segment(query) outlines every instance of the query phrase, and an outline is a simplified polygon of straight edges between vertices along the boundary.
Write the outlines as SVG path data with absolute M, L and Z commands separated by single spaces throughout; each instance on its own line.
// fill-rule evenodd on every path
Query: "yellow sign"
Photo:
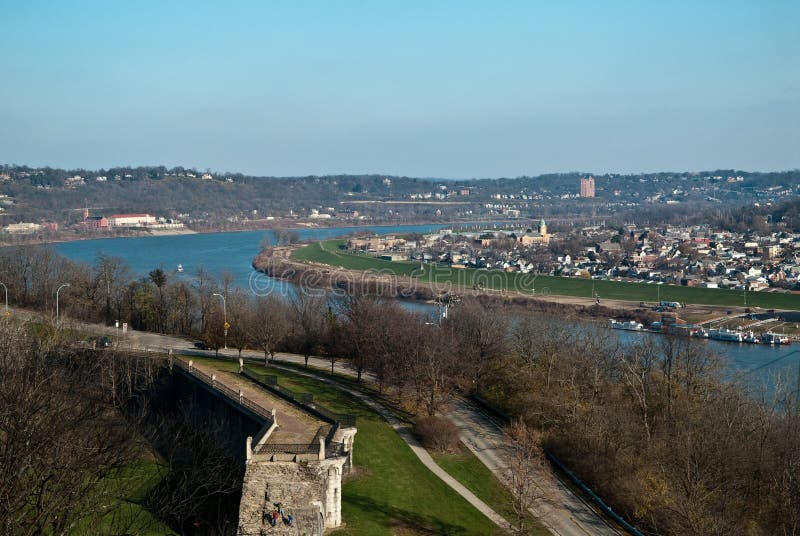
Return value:
M 224 329 L 226 329 L 226 330 L 230 328 L 230 324 L 227 322 L 225 322 L 224 325 Z

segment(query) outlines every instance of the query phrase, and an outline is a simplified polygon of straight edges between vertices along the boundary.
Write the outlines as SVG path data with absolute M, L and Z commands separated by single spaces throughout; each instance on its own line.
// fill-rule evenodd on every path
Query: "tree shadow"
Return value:
M 368 512 L 378 511 L 384 513 L 389 519 L 393 527 L 401 526 L 413 529 L 415 533 L 423 535 L 441 535 L 454 536 L 468 534 L 464 527 L 447 523 L 433 517 L 393 506 L 386 503 L 378 501 L 371 497 L 361 495 L 347 496 L 347 503 Z

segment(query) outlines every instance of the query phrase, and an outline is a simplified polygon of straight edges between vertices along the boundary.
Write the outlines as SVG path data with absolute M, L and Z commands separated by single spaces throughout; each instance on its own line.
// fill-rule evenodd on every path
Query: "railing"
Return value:
M 320 451 L 320 439 L 324 438 L 325 452 L 325 459 L 346 455 L 343 442 L 333 442 L 333 436 L 340 425 L 351 426 L 355 425 L 355 416 L 349 415 L 339 415 L 312 404 L 313 397 L 307 393 L 295 393 L 290 390 L 277 385 L 277 377 L 272 376 L 275 380 L 273 385 L 264 380 L 261 375 L 244 367 L 243 374 L 269 390 L 287 398 L 291 401 L 302 406 L 310 412 L 321 415 L 329 415 L 324 420 L 330 420 L 333 425 L 326 431 L 326 426 L 320 427 L 311 443 L 301 444 L 283 444 L 271 443 L 259 444 L 259 440 L 269 429 L 268 423 L 254 440 L 253 453 L 263 454 L 318 455 Z M 250 410 L 271 424 L 273 416 L 271 412 L 203 372 L 180 359 L 171 359 L 172 363 L 186 373 L 197 378 L 209 387 Z
M 180 359 L 172 359 L 171 362 L 182 370 L 199 379 L 214 390 L 219 392 L 235 402 L 247 408 L 247 409 L 271 423 L 272 421 L 272 413 L 258 404 L 223 384 L 207 374 L 192 366 Z
M 254 452 L 260 454 L 315 454 L 319 452 L 319 444 L 275 444 L 265 443 L 254 448 Z
M 283 454 L 306 455 L 317 455 L 320 449 L 319 442 L 307 444 L 274 444 L 268 443 L 256 446 L 252 449 L 255 454 Z M 325 458 L 328 459 L 346 455 L 343 442 L 332 442 L 325 445 Z
M 332 424 L 339 423 L 341 426 L 350 427 L 356 426 L 356 416 L 351 414 L 341 414 L 333 412 L 313 402 L 313 395 L 310 393 L 303 393 L 295 392 L 285 387 L 279 385 L 277 381 L 277 376 L 257 373 L 246 366 L 242 368 L 242 374 L 249 378 L 268 390 L 298 405 L 303 409 L 311 413 Z

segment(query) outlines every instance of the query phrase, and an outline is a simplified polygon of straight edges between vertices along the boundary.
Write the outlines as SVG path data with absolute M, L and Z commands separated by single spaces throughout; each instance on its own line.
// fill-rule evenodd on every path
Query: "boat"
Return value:
M 178 264 L 177 268 L 177 272 L 180 273 L 182 273 L 184 270 L 182 264 Z
M 768 331 L 761 334 L 761 342 L 765 344 L 776 345 L 786 345 L 791 343 L 789 337 L 784 334 Z
M 732 330 L 725 328 L 720 328 L 718 329 L 712 329 L 708 331 L 710 339 L 725 341 L 732 342 L 744 342 L 744 334 L 740 331 Z
M 640 331 L 644 328 L 643 324 L 636 321 L 631 320 L 631 321 L 620 322 L 611 318 L 609 321 L 609 326 L 613 329 L 617 329 L 633 331 Z
M 748 331 L 743 334 L 743 342 L 753 344 L 759 344 L 760 342 L 760 338 L 752 331 Z

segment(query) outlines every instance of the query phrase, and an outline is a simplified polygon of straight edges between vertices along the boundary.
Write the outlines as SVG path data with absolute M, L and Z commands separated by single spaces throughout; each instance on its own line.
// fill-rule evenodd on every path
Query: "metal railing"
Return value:
M 336 414 L 325 409 L 310 405 L 305 408 L 313 413 L 330 415 L 331 427 L 323 426 L 318 430 L 312 442 L 300 444 L 286 444 L 272 443 L 258 444 L 260 439 L 267 431 L 272 421 L 272 413 L 253 401 L 200 370 L 179 359 L 171 358 L 171 363 L 188 374 L 199 379 L 210 388 L 264 418 L 268 423 L 254 440 L 253 452 L 259 454 L 271 454 L 318 455 L 320 451 L 319 439 L 324 437 L 325 451 L 325 459 L 346 455 L 343 442 L 334 442 L 333 437 L 339 426 L 351 422 L 350 426 L 355 425 L 355 416 Z M 311 403 L 304 400 L 314 400 L 309 393 L 295 393 L 290 390 L 277 385 L 277 377 L 272 376 L 275 380 L 275 385 L 270 385 L 264 380 L 261 375 L 244 367 L 243 374 L 269 390 L 285 397 L 292 395 L 290 400 L 304 406 Z
M 182 370 L 199 379 L 214 390 L 219 392 L 233 401 L 247 408 L 247 409 L 271 423 L 272 421 L 272 413 L 258 404 L 225 385 L 221 382 L 217 381 L 211 376 L 192 366 L 180 359 L 171 358 L 171 362 Z
M 298 405 L 303 409 L 311 413 L 332 424 L 339 423 L 341 426 L 350 427 L 356 426 L 356 416 L 351 414 L 342 414 L 331 411 L 324 407 L 314 403 L 312 393 L 307 393 L 295 392 L 285 387 L 279 385 L 277 381 L 277 376 L 257 373 L 245 365 L 242 370 L 243 375 L 254 381 L 269 391 L 274 393 Z
M 319 442 L 307 444 L 276 444 L 268 443 L 256 446 L 252 449 L 255 454 L 283 454 L 306 455 L 317 455 L 320 449 Z M 328 459 L 346 455 L 343 442 L 332 442 L 325 445 L 325 458 Z

